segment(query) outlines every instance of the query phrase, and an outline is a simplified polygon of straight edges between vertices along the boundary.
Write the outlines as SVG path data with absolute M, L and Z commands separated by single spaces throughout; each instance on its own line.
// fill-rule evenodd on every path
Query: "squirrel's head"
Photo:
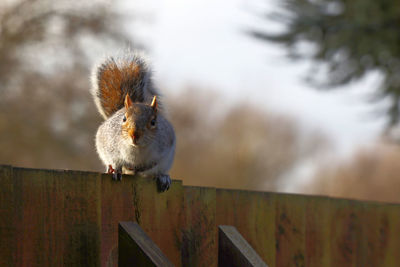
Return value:
M 157 125 L 157 116 L 158 108 L 157 99 L 154 95 L 152 102 L 148 104 L 140 103 L 133 103 L 131 99 L 127 93 L 124 104 L 125 106 L 125 111 L 124 115 L 122 119 L 122 135 L 134 146 L 143 146 L 151 142 L 156 133 Z

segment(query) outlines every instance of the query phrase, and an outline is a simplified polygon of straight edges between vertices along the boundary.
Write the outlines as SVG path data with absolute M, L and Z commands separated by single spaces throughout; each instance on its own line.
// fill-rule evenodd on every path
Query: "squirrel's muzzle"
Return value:
M 135 129 L 130 129 L 129 132 L 129 134 L 131 138 L 134 145 L 137 145 L 137 143 L 142 134 L 141 133 L 141 132 Z

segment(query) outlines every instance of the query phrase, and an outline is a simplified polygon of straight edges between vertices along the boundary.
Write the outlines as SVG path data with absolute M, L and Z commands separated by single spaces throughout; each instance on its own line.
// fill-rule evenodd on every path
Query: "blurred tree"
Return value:
M 373 200 L 393 202 L 400 202 L 400 150 L 398 146 L 385 144 L 379 144 L 367 149 L 362 149 L 355 154 L 351 159 L 346 162 L 342 161 L 335 164 L 330 163 L 319 169 L 311 183 L 304 188 L 304 192 L 309 193 L 328 195 L 338 197 L 355 198 L 367 200 Z
M 71 168 L 78 169 L 99 169 L 100 163 L 95 156 L 93 137 L 100 120 L 89 95 L 89 85 L 90 53 L 96 48 L 101 48 L 104 43 L 108 43 L 126 41 L 121 30 L 119 15 L 114 10 L 112 3 L 101 1 L 74 2 L 63 0 L 54 1 L 48 0 L 18 0 L 1 2 L 0 9 L 0 162 L 28 167 Z
M 285 25 L 285 29 L 279 33 L 270 33 L 260 30 L 250 31 L 254 37 L 284 45 L 287 49 L 289 56 L 294 59 L 310 58 L 315 63 L 309 79 L 313 83 L 324 88 L 333 88 L 350 83 L 363 77 L 374 70 L 380 73 L 383 78 L 372 99 L 375 100 L 387 98 L 389 102 L 386 112 L 390 126 L 399 123 L 400 85 L 400 34 L 399 30 L 400 24 L 400 7 L 397 1 L 391 0 L 383 0 L 379 1 L 367 0 L 285 0 L 279 2 L 282 11 L 267 15 Z M 320 83 L 315 78 L 316 69 L 323 69 L 327 70 Z M 304 43 L 312 44 L 313 49 L 301 49 Z
M 248 104 L 241 103 L 233 107 L 227 106 L 221 98 L 214 94 L 206 94 L 193 88 L 183 94 L 173 98 L 169 104 L 171 118 L 177 133 L 177 144 L 176 159 L 172 171 L 172 176 L 183 180 L 184 184 L 258 190 L 277 190 L 283 183 L 287 175 L 301 162 L 316 156 L 326 148 L 327 140 L 317 133 L 304 134 L 293 120 L 287 117 L 268 113 Z
M 125 41 L 118 18 L 110 4 L 93 1 L 82 3 L 58 0 L 22 0 L 0 5 L 0 162 L 27 167 L 64 168 L 103 171 L 103 167 L 95 152 L 94 135 L 101 121 L 89 92 L 89 74 L 92 51 L 106 43 Z M 266 113 L 256 107 L 240 104 L 232 108 L 218 101 L 219 96 L 199 93 L 198 89 L 173 97 L 169 106 L 172 120 L 176 129 L 178 140 L 177 154 L 172 172 L 173 177 L 184 179 L 186 184 L 265 190 L 277 188 L 285 175 L 303 159 L 316 155 L 324 143 L 314 136 L 302 135 L 297 124 L 288 118 Z

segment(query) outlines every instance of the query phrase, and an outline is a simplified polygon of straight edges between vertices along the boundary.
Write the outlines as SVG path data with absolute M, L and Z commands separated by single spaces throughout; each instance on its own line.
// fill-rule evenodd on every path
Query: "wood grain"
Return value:
M 118 267 L 144 266 L 142 267 L 151 266 L 167 267 L 174 266 L 162 252 L 160 249 L 150 238 L 142 229 L 137 223 L 131 222 L 119 222 L 118 247 Z
M 231 226 L 223 225 L 218 226 L 219 232 L 219 239 L 218 262 L 218 266 L 246 267 L 268 267 L 267 265 L 254 250 L 238 231 L 235 227 Z
M 312 196 L 182 186 L 182 181 L 173 181 L 171 189 L 164 193 L 158 193 L 154 180 L 142 177 L 124 175 L 121 182 L 113 181 L 109 175 L 90 172 L 16 168 L 0 165 L 0 266 L 118 266 L 118 221 L 136 221 L 140 226 L 175 266 L 218 266 L 218 238 L 217 225 L 233 225 L 268 266 L 400 266 L 400 205 Z

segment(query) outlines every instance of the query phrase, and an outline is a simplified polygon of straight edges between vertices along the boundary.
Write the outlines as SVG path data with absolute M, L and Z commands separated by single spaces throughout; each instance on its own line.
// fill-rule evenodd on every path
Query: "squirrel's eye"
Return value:
M 152 119 L 150 122 L 150 124 L 151 126 L 155 126 L 156 122 L 156 119 Z
M 126 120 L 126 116 L 123 117 L 123 122 L 126 122 L 127 118 Z

